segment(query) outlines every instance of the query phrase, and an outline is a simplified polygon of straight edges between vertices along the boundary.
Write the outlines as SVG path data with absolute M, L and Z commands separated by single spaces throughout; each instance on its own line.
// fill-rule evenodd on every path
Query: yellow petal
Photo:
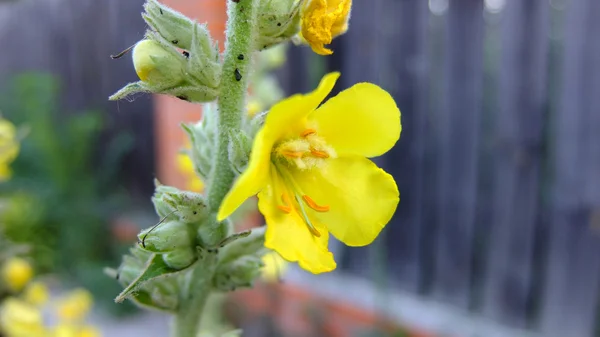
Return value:
M 318 205 L 329 206 L 329 212 L 311 212 L 311 216 L 315 217 L 339 240 L 350 246 L 363 246 L 371 243 L 390 220 L 396 209 L 399 199 L 399 193 L 393 177 L 364 157 L 354 156 L 329 160 L 326 166 L 319 170 L 305 171 L 294 171 L 294 177 L 304 193 L 314 200 Z
M 296 136 L 305 129 L 305 120 L 307 115 L 319 106 L 319 105 L 332 89 L 340 74 L 335 72 L 325 75 L 316 90 L 305 95 L 299 94 L 290 97 L 274 105 L 268 114 L 263 127 L 257 134 L 254 141 L 248 167 L 239 177 L 221 204 L 217 217 L 221 221 L 231 215 L 245 200 L 259 192 L 268 183 L 272 148 L 277 141 L 292 135 Z
M 286 271 L 288 266 L 288 262 L 284 259 L 275 251 L 271 251 L 270 253 L 265 254 L 262 258 L 263 265 L 262 270 L 262 278 L 268 282 L 275 282 L 279 280 Z
M 333 147 L 340 156 L 354 154 L 369 157 L 379 156 L 391 149 L 399 138 L 401 130 L 400 112 L 393 99 L 386 91 L 371 83 L 359 83 L 343 91 L 336 96 L 330 99 L 309 116 L 309 120 L 314 120 L 318 125 L 318 133 L 329 145 Z
M 280 204 L 280 195 L 283 191 L 283 187 L 279 185 L 276 192 L 272 183 L 258 195 L 259 199 L 258 206 L 266 221 L 267 227 L 265 235 L 265 246 L 276 251 L 285 259 L 292 262 L 297 261 L 302 268 L 315 274 L 331 271 L 336 268 L 336 264 L 333 258 L 333 254 L 328 250 L 328 243 L 329 235 L 325 227 L 313 221 L 313 225 L 320 233 L 320 237 L 313 236 L 301 216 L 294 209 L 289 213 L 285 213 L 276 206 Z

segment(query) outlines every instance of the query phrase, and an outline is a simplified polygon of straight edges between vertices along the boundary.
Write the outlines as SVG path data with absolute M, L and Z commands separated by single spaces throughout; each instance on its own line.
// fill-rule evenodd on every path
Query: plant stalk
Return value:
M 240 128 L 244 111 L 249 80 L 249 74 L 256 32 L 256 4 L 259 0 L 228 0 L 228 18 L 220 90 L 218 101 L 217 128 L 217 148 L 214 164 L 209 178 L 207 195 L 208 203 L 212 216 L 216 216 L 219 207 L 232 185 L 235 177 L 228 158 L 229 136 L 230 131 L 237 132 Z M 197 337 L 201 329 L 200 324 L 203 311 L 212 309 L 204 307 L 212 289 L 212 279 L 216 270 L 218 260 L 217 254 L 210 253 L 195 263 L 184 286 L 180 305 L 174 319 L 173 337 Z M 215 226 L 219 226 L 215 220 Z

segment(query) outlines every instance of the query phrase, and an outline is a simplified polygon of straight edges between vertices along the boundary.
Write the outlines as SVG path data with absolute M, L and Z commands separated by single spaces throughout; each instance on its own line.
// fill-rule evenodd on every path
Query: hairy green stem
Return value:
M 218 102 L 218 126 L 216 162 L 213 168 L 209 183 L 208 196 L 209 207 L 213 212 L 217 211 L 223 199 L 229 190 L 234 180 L 234 173 L 230 165 L 228 158 L 229 130 L 235 132 L 240 129 L 242 115 L 245 110 L 245 104 L 248 85 L 250 67 L 256 32 L 255 28 L 256 12 L 255 0 L 241 0 L 237 1 L 229 0 L 228 7 L 227 40 L 221 79 L 221 84 Z
M 228 159 L 229 136 L 230 131 L 237 132 L 240 128 L 246 100 L 251 59 L 254 48 L 256 20 L 256 0 L 228 0 L 228 17 L 224 58 L 218 103 L 217 130 L 217 146 L 214 164 L 209 178 L 207 195 L 208 203 L 211 213 L 215 216 L 222 201 L 233 183 L 235 176 Z M 195 264 L 184 287 L 179 308 L 175 317 L 173 329 L 173 337 L 196 337 L 200 330 L 200 323 L 202 314 L 205 309 L 206 300 L 210 294 L 212 287 L 211 283 L 217 266 L 217 254 L 209 253 L 210 255 Z
M 215 272 L 217 264 L 216 254 L 212 253 L 207 254 L 211 254 L 205 258 L 200 260 L 192 267 L 192 271 L 187 277 L 182 287 L 184 290 L 180 295 L 180 304 L 172 326 L 172 336 L 177 337 L 196 337 L 200 330 L 200 323 L 202 314 L 205 309 L 205 304 L 212 287 L 212 278 Z

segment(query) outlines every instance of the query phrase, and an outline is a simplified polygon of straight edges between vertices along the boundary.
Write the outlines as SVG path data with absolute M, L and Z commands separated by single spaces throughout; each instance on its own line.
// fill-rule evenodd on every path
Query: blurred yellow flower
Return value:
M 15 126 L 7 120 L 0 118 L 0 181 L 6 180 L 11 177 L 11 172 L 9 165 L 16 157 L 19 151 L 19 144 L 17 140 L 17 132 Z
M 77 336 L 78 337 L 100 337 L 101 335 L 100 331 L 96 328 L 92 326 L 84 326 L 79 332 Z
M 53 332 L 52 337 L 78 337 L 78 330 L 76 326 L 69 324 L 60 324 L 55 327 Z
M 264 265 L 262 268 L 262 278 L 269 282 L 277 282 L 285 272 L 288 267 L 288 262 L 280 256 L 277 252 L 273 251 L 264 255 L 262 261 Z
M 321 105 L 322 100 L 329 94 L 340 73 L 332 73 L 325 76 L 316 90 L 306 95 L 295 95 L 278 103 L 271 108 L 262 127 L 255 137 L 248 167 L 238 178 L 220 206 L 217 218 L 220 222 L 229 216 L 249 197 L 258 194 L 258 206 L 266 221 L 265 246 L 276 251 L 287 261 L 297 261 L 301 267 L 313 273 L 327 272 L 337 268 L 333 255 L 328 249 L 329 232 L 349 246 L 363 246 L 371 243 L 390 220 L 399 202 L 399 192 L 393 177 L 378 167 L 368 158 L 382 155 L 394 146 L 401 133 L 400 112 L 390 94 L 372 83 L 359 83 L 345 90 Z
M 32 305 L 16 298 L 7 298 L 0 307 L 0 330 L 8 337 L 43 337 L 48 336 L 45 328 L 43 324 L 43 318 L 39 309 Z
M 23 295 L 24 300 L 31 304 L 36 306 L 40 306 L 44 304 L 48 301 L 49 296 L 47 286 L 41 282 L 31 282 L 26 288 Z
M 93 304 L 93 299 L 91 294 L 86 289 L 77 289 L 72 291 L 63 298 L 57 302 L 57 312 L 58 316 L 61 320 L 69 322 L 80 321 L 88 314 Z
M 184 174 L 187 180 L 186 185 L 186 189 L 195 192 L 202 192 L 204 188 L 204 184 L 202 180 L 198 176 L 195 170 L 193 163 L 191 159 L 187 153 L 179 153 L 177 157 L 177 162 L 180 172 Z
M 2 267 L 2 279 L 9 289 L 16 292 L 22 290 L 25 286 L 31 279 L 33 276 L 33 269 L 29 262 L 21 258 L 15 257 L 7 260 Z
M 260 102 L 256 99 L 251 99 L 247 104 L 247 113 L 248 117 L 252 117 L 254 116 L 262 110 L 262 106 Z
M 315 53 L 322 55 L 331 55 L 333 51 L 323 46 L 331 43 L 333 38 L 346 32 L 348 28 L 348 23 L 350 15 L 352 0 L 305 0 L 302 8 L 301 17 L 301 38 L 307 42 Z

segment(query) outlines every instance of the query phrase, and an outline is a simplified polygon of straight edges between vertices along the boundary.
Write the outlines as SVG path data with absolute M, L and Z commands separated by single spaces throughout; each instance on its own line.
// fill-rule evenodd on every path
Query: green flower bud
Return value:
M 162 198 L 164 202 L 170 206 L 170 207 L 181 220 L 187 223 L 192 223 L 196 224 L 207 219 L 209 214 L 207 205 L 203 195 L 192 192 L 176 191 L 178 192 L 167 192 L 163 194 Z
M 180 48 L 188 50 L 190 49 L 192 40 L 192 31 L 194 22 L 182 14 L 162 4 L 155 0 L 148 0 L 144 5 L 145 13 L 142 13 L 142 17 L 151 28 L 158 32 L 161 36 L 174 45 Z
M 195 241 L 195 231 L 192 225 L 181 221 L 167 221 L 145 230 L 138 234 L 138 241 L 142 247 L 144 249 L 151 252 L 162 253 L 188 248 L 194 245 Z
M 197 257 L 195 248 L 191 247 L 187 249 L 181 249 L 170 252 L 162 255 L 163 260 L 167 266 L 174 269 L 181 270 L 186 268 L 196 261 Z
M 165 220 L 178 219 L 178 216 L 173 213 L 174 209 L 172 209 L 171 205 L 164 201 L 163 197 L 165 193 L 171 193 L 180 191 L 177 188 L 169 186 L 163 185 L 155 178 L 155 193 L 152 198 L 156 213 Z
M 272 46 L 289 40 L 299 32 L 300 14 L 300 6 L 303 1 L 289 0 L 261 0 L 259 4 L 258 32 L 257 49 L 260 50 L 268 48 Z
M 199 227 L 198 232 L 198 237 L 203 247 L 211 249 L 217 249 L 221 248 L 220 245 L 230 234 L 232 226 L 229 220 L 226 220 L 219 223 L 213 222 L 204 224 L 204 225 Z
M 171 48 L 166 48 L 160 43 L 156 41 L 146 39 L 137 43 L 133 49 L 132 55 L 134 67 L 140 80 L 149 84 L 154 84 L 163 85 L 169 87 L 174 86 L 185 80 L 185 70 L 187 61 L 184 55 L 174 52 Z
M 252 147 L 252 142 L 247 135 L 243 132 L 238 131 L 236 132 L 229 132 L 228 158 L 231 166 L 234 171 L 240 174 L 245 170 L 249 161 L 250 154 Z
M 218 289 L 224 291 L 233 290 L 240 287 L 251 287 L 255 279 L 260 275 L 263 264 L 261 258 L 255 256 L 250 255 L 246 256 L 243 256 L 229 263 L 219 266 L 213 279 L 213 285 Z

